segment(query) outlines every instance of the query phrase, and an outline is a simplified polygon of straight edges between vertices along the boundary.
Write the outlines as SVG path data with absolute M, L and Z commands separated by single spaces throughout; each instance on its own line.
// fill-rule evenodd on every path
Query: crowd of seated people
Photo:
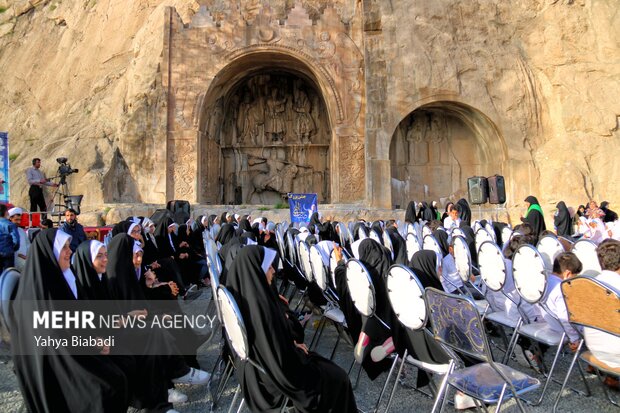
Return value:
M 512 275 L 512 259 L 516 249 L 525 244 L 535 245 L 540 237 L 549 232 L 538 199 L 529 195 L 525 213 L 509 238 L 503 239 L 504 222 L 472 221 L 471 209 L 465 199 L 446 204 L 443 217 L 436 202 L 409 203 L 404 222 L 391 217 L 384 221 L 346 223 L 347 238 L 338 222 L 315 211 L 307 224 L 291 225 L 281 230 L 265 217 L 242 216 L 229 212 L 200 216 L 179 224 L 166 214 L 155 222 L 147 217 L 130 217 L 116 224 L 105 243 L 86 239 L 79 242 L 62 228 L 78 231 L 75 216 L 67 217 L 72 221 L 59 229 L 44 229 L 19 253 L 24 265 L 15 300 L 40 300 L 43 309 L 54 309 L 53 300 L 110 300 L 119 303 L 113 311 L 138 317 L 183 314 L 180 301 L 210 292 L 210 269 L 204 239 L 211 238 L 217 245 L 222 268 L 219 281 L 231 291 L 246 322 L 250 349 L 262 368 L 247 363 L 235 371 L 247 404 L 254 412 L 276 409 L 286 398 L 302 412 L 357 411 L 353 390 L 345 370 L 309 350 L 304 344 L 305 314 L 293 311 L 281 293 L 290 284 L 307 293 L 309 309 L 324 312 L 329 302 L 315 282 L 308 280 L 282 252 L 290 250 L 289 240 L 334 251 L 337 265 L 327 284 L 336 292 L 347 334 L 355 345 L 352 353 L 372 380 L 390 368 L 389 354 L 407 352 L 425 363 L 446 363 L 452 357 L 428 334 L 412 334 L 399 323 L 387 297 L 386 282 L 387 270 L 395 263 L 410 268 L 423 286 L 461 295 L 466 289 L 455 262 L 454 237 L 464 237 L 475 269 L 478 262 L 474 228 L 493 228 L 493 238 L 505 256 L 506 282 L 501 293 L 479 288 L 494 310 L 510 315 L 525 314 L 528 322 L 547 322 L 551 328 L 567 334 L 572 351 L 582 335 L 593 353 L 614 368 L 620 367 L 618 339 L 597 331 L 581 331 L 570 324 L 559 283 L 581 273 L 582 266 L 577 256 L 568 250 L 555 258 L 548 280 L 544 306 L 526 304 L 518 298 Z M 182 354 L 171 337 L 154 332 L 148 340 L 160 349 L 156 355 L 119 355 L 109 348 L 95 348 L 88 358 L 64 352 L 14 356 L 17 377 L 28 408 L 32 411 L 126 411 L 129 406 L 150 411 L 174 412 L 173 403 L 186 402 L 188 397 L 175 388 L 176 384 L 205 384 L 210 377 L 197 362 L 196 353 L 203 340 L 197 333 L 191 337 L 194 354 Z M 607 203 L 590 202 L 572 214 L 563 201 L 556 205 L 553 234 L 574 241 L 582 237 L 596 243 L 603 273 L 596 277 L 611 288 L 620 289 L 620 248 L 617 216 Z M 349 255 L 358 259 L 367 268 L 376 292 L 376 317 L 362 317 L 351 300 L 346 278 L 346 259 Z M 419 239 L 424 232 L 435 238 L 439 251 L 419 250 L 408 259 L 406 236 L 412 230 Z M 17 322 L 11 333 L 13 347 L 28 346 L 29 327 Z M 523 339 L 518 341 L 530 362 L 538 362 L 546 350 Z M 473 407 L 473 401 L 458 392 L 454 399 L 456 408 Z M 85 386 L 70 386 L 73 370 Z M 418 375 L 418 386 L 430 382 L 426 375 Z M 279 246 L 276 231 L 282 231 L 285 246 Z M 606 379 L 609 386 L 618 386 L 612 377 Z M 45 362 L 51 355 L 58 356 L 53 363 Z M 15 312 L 16 321 L 27 316 Z M 48 377 L 54 377 L 55 384 L 50 386 Z M 131 346 L 129 335 L 125 337 L 126 345 Z M 134 303 L 152 302 L 146 307 Z M 475 362 L 464 358 L 465 366 Z M 89 404 L 77 403 L 88 397 Z

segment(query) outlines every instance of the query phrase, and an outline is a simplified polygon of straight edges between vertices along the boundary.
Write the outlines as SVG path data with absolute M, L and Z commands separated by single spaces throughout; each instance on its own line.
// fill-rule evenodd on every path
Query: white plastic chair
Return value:
M 530 245 L 526 244 L 520 246 L 515 252 L 513 258 L 513 276 L 516 289 L 523 300 L 532 305 L 540 305 L 550 316 L 551 314 L 546 306 L 543 299 L 546 295 L 547 285 L 547 278 L 545 264 L 542 254 Z M 564 330 L 560 333 L 553 330 L 546 321 L 519 325 L 515 332 L 514 344 L 516 344 L 518 337 L 522 335 L 532 340 L 550 347 L 556 347 L 555 355 L 541 394 L 538 400 L 530 403 L 538 406 L 542 401 L 548 386 L 553 377 L 555 368 L 562 349 L 568 341 Z M 514 350 L 514 346 L 512 347 L 506 361 Z M 585 379 L 582 372 L 582 376 L 585 384 Z M 560 326 L 560 321 L 556 319 Z
M 400 265 L 393 265 L 389 270 L 387 276 L 387 284 L 388 296 L 393 309 L 400 323 L 406 328 L 412 331 L 422 330 L 425 334 L 429 333 L 426 328 L 427 316 L 426 303 L 424 297 L 424 289 L 415 274 L 407 267 Z M 454 359 L 447 364 L 435 364 L 421 361 L 413 357 L 405 350 L 385 412 L 388 413 L 405 363 L 432 374 L 443 375 L 443 379 L 435 397 L 432 413 L 436 411 L 439 406 L 446 388 L 449 373 L 453 370 L 455 363 Z
M 495 292 L 499 292 L 505 297 L 513 302 L 518 307 L 520 302 L 516 302 L 503 290 L 506 283 L 506 265 L 501 251 L 497 245 L 492 241 L 484 241 L 480 247 L 478 253 L 478 259 L 480 274 L 481 278 L 487 289 Z M 486 313 L 484 318 L 497 324 L 514 330 L 521 323 L 523 318 L 519 311 L 519 317 L 515 318 L 511 317 L 504 311 L 500 311 L 492 305 L 493 301 L 486 297 L 489 303 L 492 311 Z M 509 342 L 502 328 L 501 330 L 506 347 L 506 354 L 511 347 L 514 336 Z M 478 231 L 486 231 L 483 228 Z
M 235 300 L 231 293 L 225 287 L 220 286 L 217 291 L 217 297 L 222 313 L 222 320 L 224 327 L 226 337 L 230 347 L 243 363 L 249 363 L 259 370 L 262 374 L 266 374 L 265 370 L 257 363 L 250 358 L 249 353 L 249 346 L 247 338 L 247 334 L 243 318 Z M 229 409 L 229 413 L 231 412 L 241 391 L 240 384 L 237 388 Z M 243 397 L 237 411 L 238 413 L 242 410 L 245 401 Z M 289 400 L 286 397 L 280 411 L 283 412 Z
M 481 245 L 485 242 L 489 241 L 493 243 L 495 243 L 495 241 L 492 236 L 491 236 L 487 230 L 481 227 L 475 233 L 475 239 L 476 251 L 478 251 L 479 252 Z
M 556 257 L 563 252 L 564 252 L 564 248 L 558 239 L 555 235 L 549 234 L 541 237 L 537 245 L 537 249 L 544 263 L 544 266 L 547 271 L 553 271 L 553 263 Z
M 438 256 L 439 257 L 443 257 L 443 252 L 438 242 L 434 236 L 432 235 L 427 235 L 424 237 L 423 248 L 425 250 L 429 250 L 435 252 Z
M 392 261 L 394 258 L 394 248 L 390 237 L 388 231 L 384 230 L 382 235 L 383 241 L 383 245 L 390 250 Z
M 382 245 L 383 245 L 381 238 L 375 230 L 371 229 L 369 232 L 369 237 L 377 242 Z
M 419 241 L 417 236 L 416 235 L 412 233 L 408 233 L 406 238 L 406 242 L 407 252 L 408 261 L 411 261 L 411 259 L 415 253 L 421 250 L 422 248 Z
M 573 245 L 572 251 L 578 258 L 581 262 L 583 267 L 582 271 L 579 275 L 592 276 L 596 276 L 602 271 L 596 251 L 597 247 L 592 241 L 585 239 L 581 239 Z
M 472 262 L 469 247 L 464 237 L 458 236 L 453 236 L 452 241 L 455 262 L 458 274 L 466 289 L 465 292 L 473 298 L 467 289 L 469 286 L 481 295 L 484 295 L 475 283 L 471 281 L 472 267 Z M 474 299 L 476 307 L 482 316 L 484 317 L 489 307 L 488 301 L 485 299 Z

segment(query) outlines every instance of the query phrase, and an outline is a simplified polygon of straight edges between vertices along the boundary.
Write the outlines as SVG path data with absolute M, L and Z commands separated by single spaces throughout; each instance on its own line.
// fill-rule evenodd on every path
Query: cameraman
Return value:
M 70 248 L 73 253 L 79 245 L 87 239 L 86 235 L 82 225 L 77 222 L 76 213 L 74 209 L 70 208 L 65 210 L 64 217 L 65 215 L 65 222 L 60 226 L 60 230 L 66 233 L 72 237 L 70 244 Z
M 40 169 L 41 165 L 41 158 L 34 158 L 32 161 L 32 167 L 26 170 L 26 174 L 27 180 L 30 185 L 29 193 L 30 201 L 30 212 L 37 212 L 37 205 L 42 213 L 47 210 L 43 192 L 43 185 L 57 187 L 58 184 L 51 182 Z M 42 219 L 46 219 L 46 214 L 42 214 Z

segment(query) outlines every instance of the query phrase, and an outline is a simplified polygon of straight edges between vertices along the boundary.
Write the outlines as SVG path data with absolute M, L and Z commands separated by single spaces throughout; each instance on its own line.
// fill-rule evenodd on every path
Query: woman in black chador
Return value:
M 533 234 L 535 237 L 537 242 L 538 238 L 542 232 L 546 230 L 546 227 L 542 210 L 540 205 L 536 197 L 530 195 L 524 200 L 527 204 L 528 208 L 524 217 L 521 218 L 521 222 L 529 224 L 533 230 Z
M 44 346 L 38 347 L 34 337 L 42 333 L 34 328 L 32 320 L 33 309 L 40 312 L 59 310 L 59 300 L 70 301 L 86 298 L 70 267 L 70 236 L 56 229 L 45 229 L 37 236 L 28 253 L 25 269 L 20 281 L 13 307 L 11 335 L 14 367 L 25 403 L 30 412 L 78 412 L 91 413 L 126 412 L 129 404 L 129 384 L 126 374 L 113 361 L 103 350 L 93 348 L 91 355 L 72 356 L 65 347 Z
M 236 300 L 246 325 L 250 358 L 264 369 L 265 374 L 249 363 L 244 363 L 237 368 L 237 377 L 241 384 L 246 402 L 252 411 L 269 412 L 276 412 L 286 396 L 289 397 L 297 409 L 302 412 L 357 412 L 356 405 L 351 385 L 346 372 L 331 362 L 313 353 L 309 353 L 300 345 L 296 345 L 290 331 L 286 316 L 278 303 L 279 299 L 269 286 L 268 277 L 273 277 L 274 270 L 271 264 L 276 254 L 266 253 L 264 248 L 259 246 L 246 246 L 240 250 L 228 274 L 226 285 Z
M 554 217 L 554 224 L 558 236 L 569 237 L 572 235 L 573 229 L 573 222 L 567 207 L 564 201 L 561 201 L 556 204 L 557 211 Z

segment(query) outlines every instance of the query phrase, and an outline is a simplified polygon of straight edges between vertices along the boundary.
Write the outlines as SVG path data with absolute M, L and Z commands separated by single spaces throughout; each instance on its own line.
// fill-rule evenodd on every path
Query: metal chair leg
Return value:
M 340 334 L 338 334 L 337 340 L 330 356 L 329 360 L 332 361 L 336 353 L 336 351 L 339 345 L 341 338 Z
M 378 399 L 375 406 L 374 410 L 374 413 L 377 413 L 380 403 L 389 383 L 391 377 L 399 358 L 398 354 L 395 354 L 393 362 L 385 382 Z
M 448 370 L 443 378 L 435 399 L 431 413 L 435 413 L 438 406 L 440 406 L 441 401 L 441 408 L 443 408 L 443 404 L 447 396 L 444 396 L 444 392 L 447 393 L 448 382 L 448 378 L 450 374 L 451 374 L 453 370 L 455 365 L 455 361 L 451 360 L 449 364 Z
M 232 413 L 234 405 L 235 405 L 238 397 L 241 391 L 241 387 L 242 386 L 238 385 L 233 397 L 233 398 L 229 407 L 228 413 Z M 243 405 L 243 400 L 242 403 Z
M 402 361 L 398 370 L 398 372 L 394 382 L 394 385 L 390 394 L 387 405 L 384 413 L 388 413 L 389 410 L 398 385 L 399 379 L 402 373 L 406 360 L 406 359 L 408 352 L 406 349 L 403 355 L 402 360 Z
M 566 386 L 575 363 L 577 360 L 580 351 L 584 343 L 582 338 L 579 343 L 578 347 L 572 359 L 566 375 L 553 407 L 553 413 L 557 412 L 557 408 L 562 394 Z
M 500 412 L 501 407 L 507 386 L 507 384 L 505 383 L 502 388 L 495 412 L 498 413 Z M 516 394 L 515 397 L 517 397 Z M 518 401 L 518 398 L 517 399 Z M 523 413 L 523 410 L 522 411 Z

